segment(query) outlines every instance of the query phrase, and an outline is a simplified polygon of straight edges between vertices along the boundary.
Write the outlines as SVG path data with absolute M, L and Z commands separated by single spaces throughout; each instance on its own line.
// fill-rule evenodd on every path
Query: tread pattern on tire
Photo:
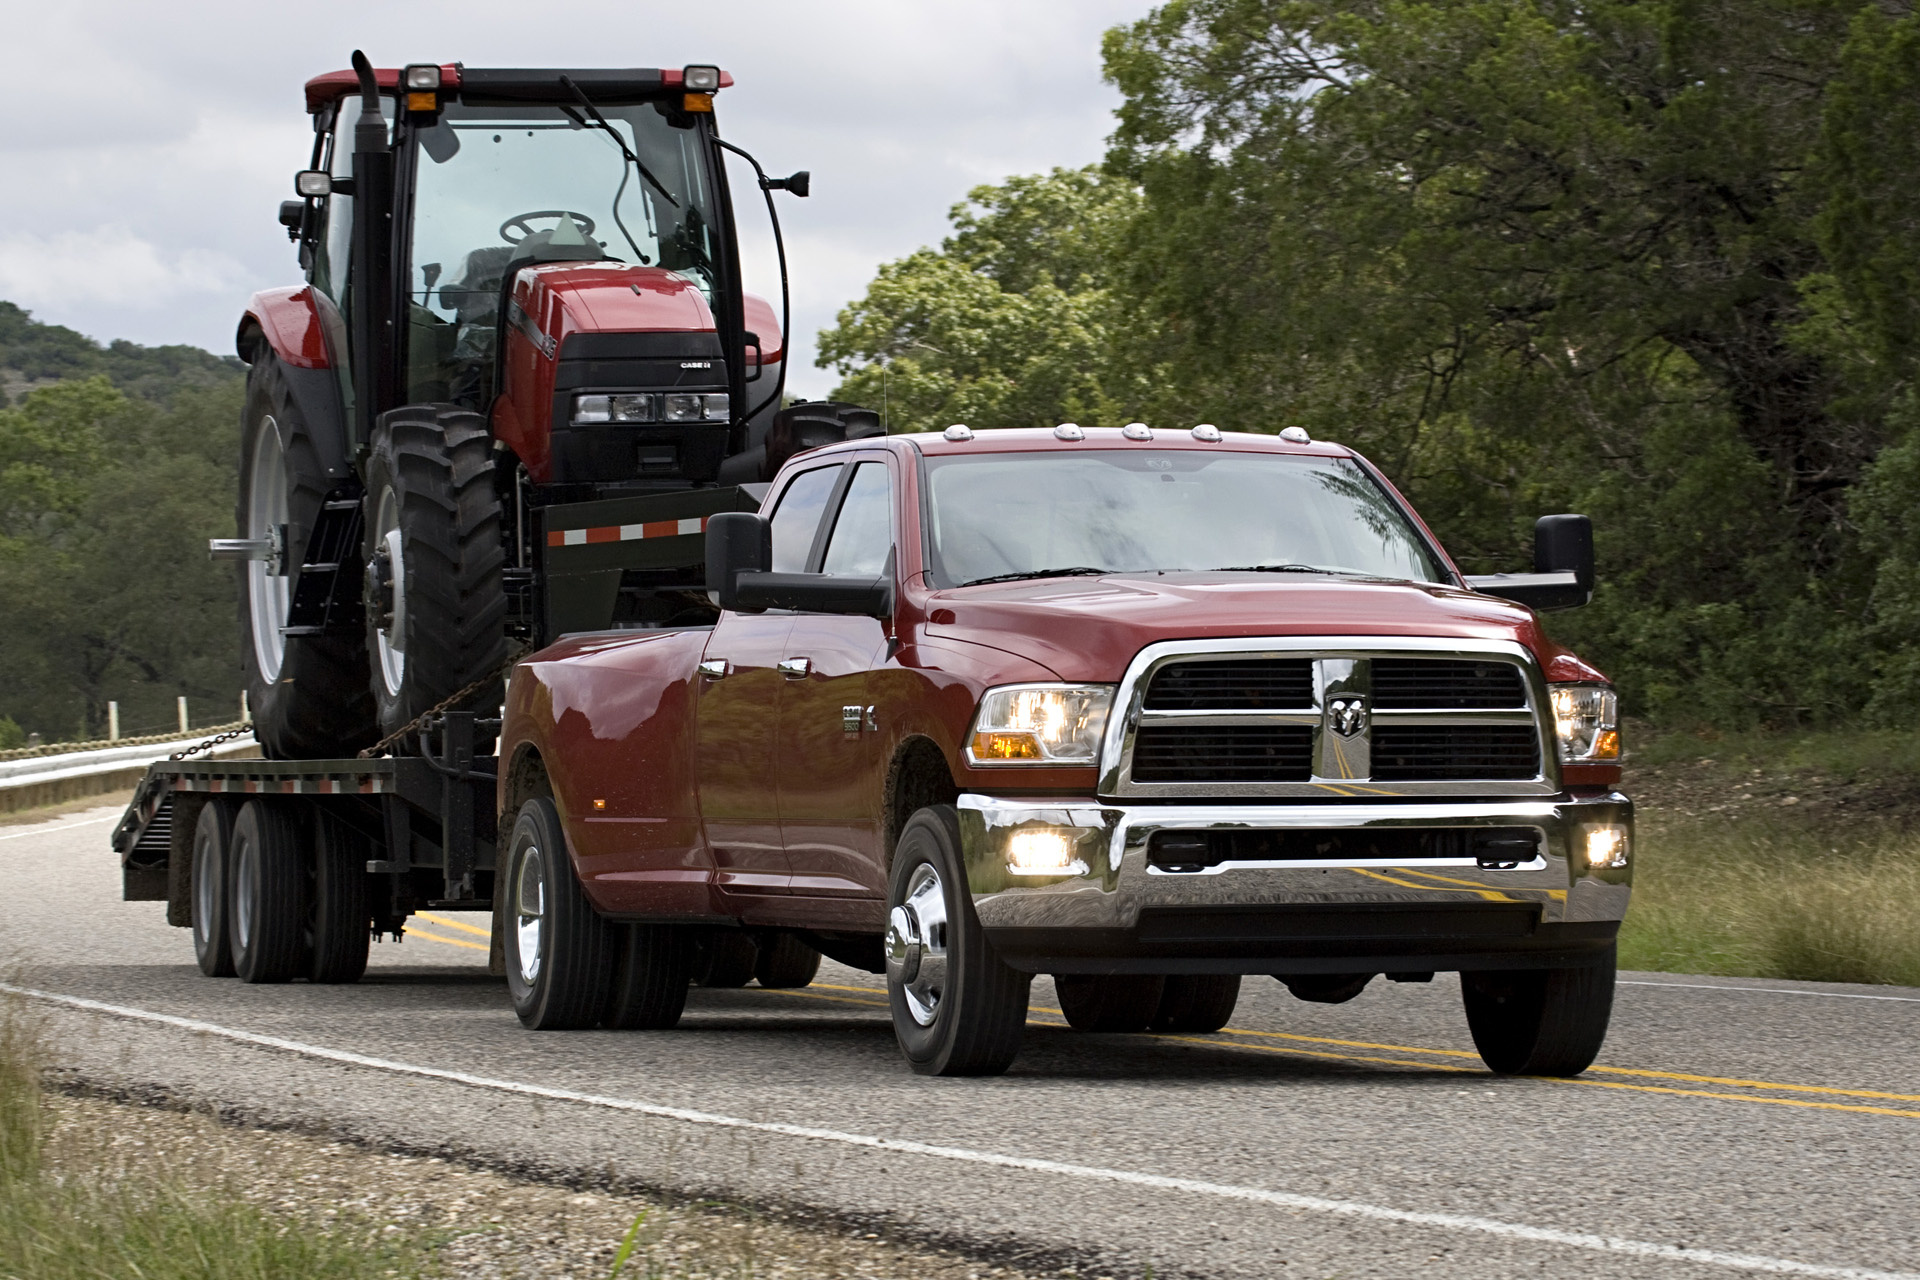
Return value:
M 216 798 L 203 805 L 196 821 L 189 892 L 196 960 L 204 975 L 211 977 L 232 977 L 234 973 L 229 927 L 228 869 L 234 814 L 232 806 Z M 211 919 L 201 918 L 202 877 L 211 879 Z
M 496 490 L 492 435 L 483 416 L 453 405 L 417 405 L 383 414 L 374 434 L 368 472 L 367 555 L 375 551 L 372 515 L 382 487 L 390 482 L 398 500 L 404 550 L 407 608 L 406 660 L 399 697 L 388 696 L 377 658 L 369 656 L 370 684 L 382 732 L 391 733 L 443 699 L 502 665 L 508 653 L 501 504 Z M 495 689 L 478 691 L 471 700 L 475 707 L 496 706 L 501 693 Z M 376 654 L 376 619 L 368 617 L 367 654 Z
M 686 930 L 664 925 L 633 924 L 613 927 L 615 933 L 614 958 L 606 1009 L 601 1024 L 608 1029 L 639 1030 L 666 1030 L 678 1024 L 688 996 L 692 948 Z
M 364 837 L 321 813 L 315 813 L 315 838 L 310 901 L 311 962 L 308 977 L 315 983 L 334 984 L 359 982 L 367 967 L 371 938 L 370 885 L 366 865 L 370 850 Z
M 514 893 L 519 875 L 524 834 L 537 840 L 545 861 L 546 908 L 544 954 L 531 989 L 521 981 L 512 899 L 506 922 L 509 989 L 522 1024 L 533 1030 L 570 1030 L 597 1027 L 608 1009 L 613 960 L 613 928 L 593 908 L 575 874 L 556 807 L 550 798 L 538 795 L 524 803 L 514 828 L 505 893 Z
M 234 827 L 228 871 L 229 900 L 236 912 L 239 908 L 240 865 L 250 850 L 255 862 L 250 936 L 243 945 L 237 924 L 231 929 L 235 974 L 246 983 L 282 983 L 306 972 L 309 963 L 306 841 L 289 805 L 255 799 L 243 806 Z
M 279 678 L 270 684 L 262 677 L 255 655 L 247 587 L 248 564 L 236 564 L 243 668 L 256 735 L 268 759 L 305 759 L 349 756 L 375 740 L 375 706 L 369 687 L 365 647 L 350 637 L 319 636 L 287 638 Z M 296 405 L 278 358 L 263 348 L 250 368 L 243 421 L 236 528 L 245 534 L 253 439 L 263 416 L 270 415 L 281 425 L 288 470 L 289 559 L 298 561 L 332 484 L 311 428 Z

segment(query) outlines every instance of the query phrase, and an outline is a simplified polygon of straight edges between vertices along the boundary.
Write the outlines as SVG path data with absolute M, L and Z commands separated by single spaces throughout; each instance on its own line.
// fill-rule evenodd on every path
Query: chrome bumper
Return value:
M 1633 809 L 1626 796 L 1420 803 L 1114 804 L 1092 799 L 1011 800 L 966 793 L 958 801 L 963 853 L 975 908 L 995 947 L 1014 966 L 1038 972 L 1405 972 L 1579 963 L 1609 947 L 1630 899 Z M 1534 826 L 1542 835 L 1539 857 L 1512 869 L 1485 869 L 1471 858 L 1226 863 L 1203 871 L 1170 871 L 1147 865 L 1148 840 L 1159 830 L 1337 830 Z M 1010 868 L 1011 842 L 1023 830 L 1064 833 L 1072 846 L 1071 868 L 1057 874 L 1025 875 Z M 1624 865 L 1590 866 L 1585 853 L 1589 828 L 1624 827 L 1627 837 Z

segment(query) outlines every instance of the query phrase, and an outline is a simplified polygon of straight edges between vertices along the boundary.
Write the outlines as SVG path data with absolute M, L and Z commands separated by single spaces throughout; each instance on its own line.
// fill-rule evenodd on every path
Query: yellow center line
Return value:
M 462 939 L 444 937 L 414 928 L 408 928 L 405 933 L 405 937 L 422 939 L 442 944 L 487 952 L 491 950 L 490 945 L 467 941 Z
M 1353 873 L 1383 881 L 1397 886 L 1433 892 L 1434 886 L 1395 878 L 1378 872 L 1362 868 L 1346 868 Z M 1497 891 L 1477 886 L 1473 891 L 1488 901 L 1513 902 L 1517 900 Z
M 1909 1118 L 1920 1118 L 1920 1111 L 1908 1110 L 1857 1104 L 1849 1104 L 1799 1099 L 1756 1097 L 1745 1095 L 1598 1080 L 1537 1077 L 1552 1083 L 1562 1083 L 1604 1088 L 1728 1100 L 1756 1104 L 1869 1113 Z M 1794 1086 L 1768 1086 L 1788 1089 Z
M 1487 888 L 1484 885 L 1438 874 L 1420 869 L 1405 867 L 1395 867 L 1394 870 L 1403 874 L 1415 875 L 1442 882 L 1473 888 Z M 1567 895 L 1567 890 L 1546 890 L 1547 896 L 1564 901 Z
M 425 912 L 416 912 L 414 918 L 430 922 L 438 926 L 456 930 L 491 940 L 492 934 L 490 929 L 483 928 L 442 916 Z
M 1475 1072 L 1474 1068 L 1455 1066 L 1450 1064 L 1376 1057 L 1372 1056 L 1301 1049 L 1284 1046 L 1245 1044 L 1190 1036 L 1170 1035 L 1158 1035 L 1153 1037 L 1156 1041 L 1175 1042 L 1248 1051 L 1259 1051 L 1323 1059 L 1383 1064 L 1447 1072 Z

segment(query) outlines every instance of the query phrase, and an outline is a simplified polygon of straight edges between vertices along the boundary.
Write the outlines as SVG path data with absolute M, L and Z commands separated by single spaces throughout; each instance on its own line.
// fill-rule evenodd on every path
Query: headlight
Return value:
M 1587 684 L 1551 685 L 1551 699 L 1555 720 L 1559 760 L 1564 764 L 1612 762 L 1619 760 L 1621 747 L 1618 725 L 1617 695 L 1610 686 Z
M 995 688 L 983 696 L 966 751 L 971 764 L 1021 763 L 1026 764 L 1093 765 L 1097 760 L 1114 692 L 1112 685 L 1026 685 Z
M 589 395 L 575 396 L 572 421 L 576 423 L 653 422 L 656 416 L 653 397 L 649 395 Z

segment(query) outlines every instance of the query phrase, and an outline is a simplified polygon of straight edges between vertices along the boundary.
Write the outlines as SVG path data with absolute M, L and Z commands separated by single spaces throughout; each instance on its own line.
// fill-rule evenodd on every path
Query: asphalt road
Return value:
M 37 989 L 62 1063 L 93 1083 L 222 1105 L 237 1115 L 510 1168 L 807 1208 L 919 1238 L 1089 1274 L 1344 1277 L 1730 1276 L 1920 1277 L 1920 990 L 1626 973 L 1602 1064 L 1578 1081 L 1496 1080 L 1473 1057 L 1454 981 L 1374 986 L 1346 1006 L 1305 1005 L 1269 979 L 1249 979 L 1231 1030 L 1212 1037 L 1099 1036 L 1068 1031 L 1041 979 L 1026 1051 L 1006 1077 L 979 1081 L 916 1078 L 897 1057 L 877 979 L 830 965 L 805 992 L 694 990 L 682 1028 L 666 1033 L 527 1033 L 485 970 L 484 917 L 444 916 L 377 948 L 367 980 L 356 987 L 254 987 L 199 975 L 186 931 L 166 927 L 161 903 L 122 903 L 106 810 L 1 830 L 0 960 L 14 985 Z

